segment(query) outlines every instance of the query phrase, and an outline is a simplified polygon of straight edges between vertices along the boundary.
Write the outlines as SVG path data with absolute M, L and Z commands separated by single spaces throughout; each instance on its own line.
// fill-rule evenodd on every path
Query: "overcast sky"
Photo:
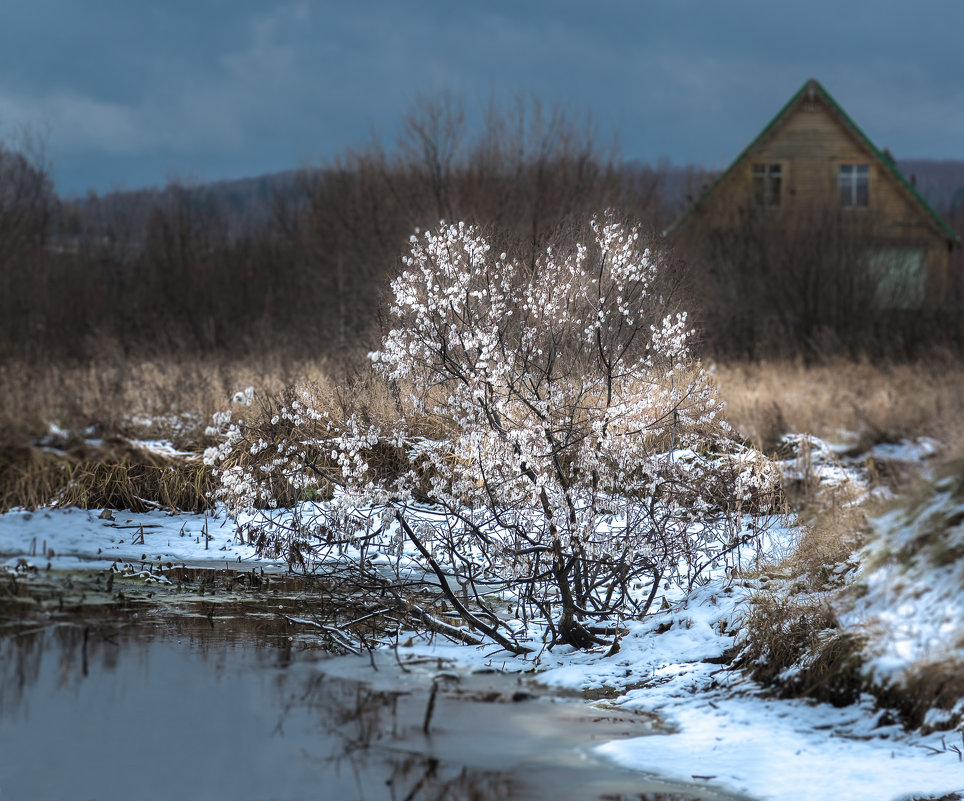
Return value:
M 271 3 L 248 0 L 50 0 L 10 1 L 0 11 L 0 130 L 8 143 L 23 126 L 44 135 L 57 191 L 66 194 L 160 185 L 172 178 L 203 181 L 256 175 L 329 160 L 349 146 L 364 146 L 374 131 L 391 143 L 414 99 L 447 91 L 463 98 L 468 108 L 479 108 L 489 99 L 533 94 L 548 104 L 560 102 L 577 114 L 591 112 L 605 143 L 617 137 L 622 154 L 654 164 L 661 158 L 713 168 L 727 165 L 809 76 L 819 79 L 879 147 L 889 147 L 897 157 L 964 158 L 964 1 L 800 0 L 547 0 L 543 2 L 488 0 L 393 0 Z

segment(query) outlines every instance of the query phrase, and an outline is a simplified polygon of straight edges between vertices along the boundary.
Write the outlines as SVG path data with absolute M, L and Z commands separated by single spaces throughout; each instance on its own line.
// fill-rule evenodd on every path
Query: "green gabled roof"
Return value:
M 743 150 L 737 157 L 700 196 L 672 228 L 676 228 L 700 205 L 735 168 L 770 132 L 795 105 L 803 94 L 809 89 L 816 90 L 851 130 L 872 152 L 891 174 L 911 195 L 932 219 L 949 239 L 956 243 L 961 243 L 958 235 L 937 213 L 898 169 L 894 160 L 877 148 L 869 138 L 826 90 L 816 79 L 809 79 L 801 87 L 777 113 L 764 128 Z

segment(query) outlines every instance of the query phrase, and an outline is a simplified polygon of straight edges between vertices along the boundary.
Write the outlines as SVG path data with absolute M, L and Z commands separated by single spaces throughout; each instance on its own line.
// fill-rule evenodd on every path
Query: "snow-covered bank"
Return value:
M 861 632 L 867 640 L 862 653 L 865 671 L 883 690 L 892 687 L 897 695 L 912 696 L 913 700 L 905 703 L 904 715 L 918 719 L 927 727 L 960 727 L 964 716 L 964 459 L 942 468 L 936 476 L 873 523 L 874 535 L 860 556 L 861 566 L 854 578 L 853 596 L 840 620 L 844 627 Z
M 222 516 L 190 514 L 171 514 L 159 511 L 140 513 L 117 511 L 109 513 L 75 508 L 59 508 L 30 511 L 16 510 L 0 515 L 0 563 L 12 568 L 23 561 L 41 569 L 49 564 L 55 570 L 119 568 L 143 563 L 221 567 L 243 570 L 256 566 L 277 570 L 284 569 L 284 563 L 258 558 L 253 547 L 241 542 L 233 522 Z
M 400 652 L 453 660 L 462 665 L 534 672 L 538 681 L 557 690 L 581 690 L 589 697 L 611 696 L 595 703 L 627 711 L 653 713 L 667 723 L 668 731 L 601 744 L 595 751 L 620 765 L 647 774 L 776 801 L 882 801 L 943 796 L 964 791 L 964 765 L 951 747 L 960 733 L 908 735 L 897 725 L 878 726 L 881 714 L 870 695 L 849 707 L 768 697 L 762 687 L 718 663 L 736 643 L 742 612 L 754 584 L 737 585 L 728 590 L 713 582 L 668 609 L 631 624 L 618 653 L 607 657 L 603 649 L 589 653 L 562 646 L 526 659 L 489 648 L 474 649 L 442 643 L 416 643 Z
M 616 708 L 657 714 L 672 731 L 601 745 L 596 752 L 634 770 L 708 785 L 762 799 L 814 801 L 829 799 L 878 801 L 952 797 L 964 792 L 964 737 L 959 730 L 908 733 L 880 700 L 882 693 L 860 695 L 859 702 L 843 707 L 801 699 L 783 699 L 725 664 L 746 641 L 746 617 L 754 594 L 766 588 L 770 598 L 793 592 L 794 577 L 768 581 L 762 576 L 729 583 L 719 578 L 641 621 L 632 622 L 615 655 L 557 647 L 528 659 L 441 645 L 414 647 L 420 651 L 507 669 L 535 670 L 540 682 L 555 688 L 579 690 Z M 830 572 L 844 586 L 819 600 L 839 604 L 842 627 L 868 637 L 863 670 L 867 681 L 903 682 L 903 692 L 916 692 L 908 679 L 922 663 L 951 671 L 937 675 L 947 694 L 959 692 L 959 674 L 948 658 L 960 659 L 964 639 L 960 631 L 964 581 L 956 555 L 961 551 L 963 473 L 958 467 L 952 478 L 941 472 L 913 500 L 874 523 L 875 538 L 856 556 L 864 565 L 856 571 L 844 565 Z M 876 484 L 866 473 L 885 461 L 907 462 L 933 455 L 932 443 L 903 443 L 900 448 L 876 448 L 872 459 L 839 459 L 827 444 L 813 438 L 794 438 L 794 457 L 781 466 L 789 477 L 811 482 L 817 491 L 842 492 L 843 503 L 857 504 Z M 949 723 L 962 698 L 950 710 L 929 712 L 925 724 Z M 773 556 L 780 554 L 780 536 L 773 541 Z M 785 530 L 784 545 L 791 544 L 794 531 Z
M 478 648 L 416 637 L 398 648 L 400 658 L 430 656 L 465 666 L 525 671 L 551 689 L 582 692 L 595 703 L 630 712 L 655 713 L 668 727 L 654 734 L 600 744 L 594 751 L 626 768 L 763 799 L 786 801 L 878 801 L 943 796 L 964 791 L 961 731 L 907 734 L 869 694 L 847 707 L 770 697 L 764 688 L 726 665 L 741 639 L 752 594 L 775 582 L 753 577 L 730 580 L 720 576 L 685 596 L 666 590 L 664 607 L 640 621 L 630 621 L 617 649 L 578 650 L 561 644 L 550 651 L 536 633 L 526 642 L 536 650 L 524 656 L 513 656 L 492 643 Z M 962 529 L 961 484 L 940 476 L 920 498 L 877 521 L 877 536 L 861 554 L 863 569 L 846 574 L 867 587 L 842 623 L 881 632 L 881 639 L 869 639 L 868 666 L 880 676 L 901 677 L 901 671 L 925 658 L 955 656 L 961 642 L 962 581 L 957 557 Z M 41 568 L 49 562 L 56 569 L 166 562 L 248 569 L 256 565 L 279 570 L 283 566 L 258 559 L 250 547 L 239 542 L 232 522 L 214 516 L 116 513 L 111 521 L 92 511 L 60 509 L 0 515 L 0 561 L 13 570 L 22 560 Z M 813 443 L 805 457 L 816 480 L 867 489 L 861 476 L 819 461 L 834 458 L 820 443 Z M 776 527 L 769 532 L 774 555 L 783 555 L 797 532 Z
M 672 777 L 699 779 L 709 784 L 745 793 L 753 798 L 786 801 L 820 801 L 839 798 L 851 801 L 884 801 L 909 798 L 940 797 L 964 788 L 964 770 L 953 752 L 937 753 L 926 746 L 942 749 L 940 741 L 903 741 L 873 729 L 871 709 L 835 709 L 826 705 L 810 707 L 805 704 L 769 701 L 752 697 L 726 700 L 707 696 L 699 706 L 675 696 L 666 700 L 673 707 L 672 720 L 680 729 L 678 734 L 614 741 L 597 750 L 625 767 Z
M 764 697 L 756 684 L 707 660 L 719 656 L 737 634 L 719 634 L 726 624 L 738 629 L 740 609 L 750 588 L 742 587 L 721 600 L 710 587 L 690 598 L 687 608 L 677 615 L 672 629 L 665 634 L 637 639 L 638 657 L 626 655 L 638 671 L 641 664 L 653 678 L 642 687 L 630 689 L 612 702 L 620 708 L 655 712 L 678 731 L 647 738 L 610 742 L 597 750 L 620 764 L 638 770 L 688 778 L 697 775 L 708 777 L 705 781 L 758 798 L 786 801 L 836 799 L 879 801 L 909 797 L 938 796 L 964 789 L 964 767 L 954 752 L 945 750 L 941 736 L 906 736 L 897 725 L 878 726 L 881 715 L 869 695 L 859 703 L 842 708 L 800 700 L 786 700 Z M 663 639 L 678 629 L 677 641 Z M 960 735 L 950 732 L 947 740 Z

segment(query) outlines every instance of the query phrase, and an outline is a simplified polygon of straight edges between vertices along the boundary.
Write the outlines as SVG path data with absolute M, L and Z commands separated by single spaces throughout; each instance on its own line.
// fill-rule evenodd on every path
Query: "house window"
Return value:
M 779 206 L 781 201 L 782 169 L 781 164 L 753 164 L 752 173 L 754 197 L 759 204 L 767 206 Z
M 839 166 L 838 181 L 841 207 L 867 207 L 869 203 L 869 166 L 865 164 L 842 164 Z

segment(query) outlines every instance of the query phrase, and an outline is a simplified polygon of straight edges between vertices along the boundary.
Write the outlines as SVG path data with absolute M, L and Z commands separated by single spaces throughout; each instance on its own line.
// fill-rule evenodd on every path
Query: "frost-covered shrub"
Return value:
M 641 246 L 638 230 L 608 220 L 591 222 L 592 240 L 561 253 L 549 249 L 531 266 L 494 252 L 479 231 L 461 223 L 413 237 L 402 273 L 392 282 L 391 330 L 371 358 L 375 371 L 396 389 L 399 419 L 384 425 L 352 415 L 337 421 L 303 401 L 293 401 L 278 417 L 296 423 L 286 436 L 263 446 L 271 461 L 256 463 L 236 455 L 263 447 L 250 428 L 222 419 L 223 440 L 207 457 L 222 472 L 219 498 L 237 513 L 273 503 L 269 478 L 280 474 L 306 492 L 326 480 L 338 488 L 332 501 L 298 508 L 281 524 L 275 515 L 248 522 L 265 546 L 323 560 L 335 548 L 357 545 L 360 560 L 372 548 L 397 554 L 396 567 L 407 550 L 432 573 L 470 625 L 492 635 L 503 625 L 494 614 L 474 615 L 455 597 L 472 595 L 485 609 L 485 598 L 508 594 L 523 623 L 531 614 L 548 622 L 555 640 L 585 648 L 624 614 L 646 612 L 663 580 L 692 582 L 755 538 L 756 528 L 744 525 L 744 512 L 769 510 L 777 478 L 768 461 L 729 438 L 712 380 L 689 357 L 690 330 L 684 313 L 669 314 L 656 288 L 661 268 L 661 254 Z M 427 419 L 451 436 L 420 437 Z M 391 470 L 383 467 L 385 453 L 394 454 Z M 306 420 L 315 427 L 311 437 L 304 434 Z
M 204 452 L 204 464 L 213 467 L 220 484 L 213 494 L 213 500 L 225 502 L 231 510 L 268 509 L 292 506 L 303 499 L 331 493 L 330 483 L 324 479 L 323 468 L 330 467 L 327 451 L 320 451 L 320 445 L 332 430 L 329 413 L 315 409 L 313 396 L 306 391 L 300 393 L 290 389 L 276 401 L 267 397 L 256 398 L 252 387 L 235 395 L 232 409 L 216 413 L 205 435 L 218 437 L 219 443 Z

